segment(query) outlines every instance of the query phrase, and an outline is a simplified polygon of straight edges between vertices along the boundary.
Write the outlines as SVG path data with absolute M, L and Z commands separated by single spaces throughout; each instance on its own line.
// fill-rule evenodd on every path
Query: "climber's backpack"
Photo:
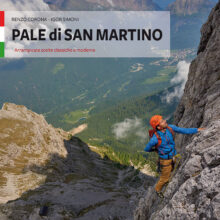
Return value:
M 155 151 L 158 151 L 158 147 L 161 145 L 162 141 L 160 135 L 158 134 L 156 129 L 152 129 L 150 130 L 149 131 L 149 137 L 152 138 L 154 134 L 155 134 L 158 140 L 158 144 L 155 145 Z M 174 136 L 174 132 L 172 128 L 168 126 L 169 127 L 167 127 L 173 136 Z
M 154 134 L 155 134 L 158 140 L 158 143 L 156 144 L 154 149 L 153 150 L 157 152 L 158 152 L 158 147 L 161 145 L 162 141 L 160 135 L 158 134 L 156 129 L 151 129 L 153 130 L 149 130 L 149 137 L 152 138 Z M 159 173 L 161 172 L 162 164 L 161 166 L 160 161 L 158 158 L 157 167 L 157 172 Z M 172 128 L 168 126 L 167 129 L 169 129 L 170 133 L 171 131 L 172 136 L 174 136 L 174 132 Z M 174 166 L 174 165 L 173 161 L 172 164 L 172 170 Z

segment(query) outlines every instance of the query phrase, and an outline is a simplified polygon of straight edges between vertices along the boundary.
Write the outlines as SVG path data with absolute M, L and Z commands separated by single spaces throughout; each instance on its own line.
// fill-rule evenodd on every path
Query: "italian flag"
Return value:
M 5 42 L 4 44 L 5 39 L 3 38 L 5 38 L 4 33 L 4 24 L 5 26 L 4 22 L 5 24 L 4 20 L 5 21 L 4 17 L 5 19 L 5 15 L 4 11 L 0 11 L 0 58 L 3 58 L 4 56 L 4 51 L 5 45 L 4 47 Z

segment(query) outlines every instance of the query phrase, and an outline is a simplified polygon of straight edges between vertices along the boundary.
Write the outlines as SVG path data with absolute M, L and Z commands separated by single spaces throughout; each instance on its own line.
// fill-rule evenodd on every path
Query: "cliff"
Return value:
M 48 125 L 43 116 L 35 113 L 27 109 L 26 107 L 8 103 L 5 103 L 0 111 L 0 153 L 1 157 L 0 164 L 0 174 L 1 178 L 0 187 L 0 203 L 4 203 L 10 200 L 18 198 L 22 193 L 29 189 L 35 188 L 38 185 L 45 179 L 45 176 L 31 172 L 32 171 L 23 172 L 23 170 L 28 168 L 32 164 L 36 163 L 43 166 L 50 159 L 50 155 L 56 154 L 60 157 L 64 157 L 67 155 L 67 151 L 64 145 L 63 139 L 59 132 L 50 125 Z
M 159 199 L 155 194 L 153 188 L 149 189 L 139 203 L 139 207 L 136 211 L 135 216 L 135 220 L 160 219 L 210 219 L 215 220 L 220 219 L 220 62 L 220 2 L 218 2 L 211 12 L 206 23 L 201 27 L 201 38 L 198 50 L 198 56 L 191 62 L 188 78 L 182 98 L 175 112 L 175 124 L 181 127 L 205 127 L 206 129 L 202 132 L 192 136 L 180 135 L 176 135 L 176 142 L 180 149 L 183 157 L 181 165 L 170 182 L 166 191 L 164 200 Z
M 3 220 L 11 219 L 16 220 L 35 220 L 42 219 L 39 213 L 41 208 L 47 206 L 48 210 L 45 218 L 51 220 L 76 219 L 132 219 L 134 211 L 139 199 L 149 186 L 155 184 L 155 179 L 147 169 L 145 174 L 131 166 L 121 166 L 105 157 L 97 147 L 87 145 L 79 139 L 60 129 L 55 128 L 48 124 L 42 115 L 39 115 L 29 110 L 25 106 L 9 103 L 5 103 L 0 111 L 0 186 L 0 219 Z

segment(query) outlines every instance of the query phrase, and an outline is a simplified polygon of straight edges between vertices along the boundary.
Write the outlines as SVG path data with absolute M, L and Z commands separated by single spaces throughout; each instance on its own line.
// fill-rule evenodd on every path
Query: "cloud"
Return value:
M 25 17 L 27 16 L 32 17 L 37 16 L 37 11 L 50 11 L 50 9 L 48 5 L 42 0 L 6 0 L 1 2 L 1 10 L 8 11 L 13 11 L 13 15 L 17 17 Z M 5 40 L 6 44 L 5 53 L 9 56 L 13 56 L 13 52 L 14 48 L 17 48 L 22 49 L 31 44 L 30 43 L 29 41 L 15 42 L 10 41 L 10 37 L 9 34 L 7 34 Z M 39 24 L 28 22 L 30 23 L 23 23 L 21 22 L 15 27 L 20 30 L 25 29 L 35 28 L 42 27 L 42 24 L 38 23 Z M 7 24 L 5 27 L 5 33 L 8 33 L 9 33 L 13 26 L 15 25 L 11 22 L 7 22 Z M 23 54 L 18 52 L 17 56 L 18 58 L 23 56 Z
M 54 22 L 49 22 L 44 23 L 40 22 L 14 22 L 10 20 L 11 17 L 28 18 L 39 18 L 44 17 L 48 14 L 48 17 L 53 17 L 56 12 L 57 17 L 58 16 L 57 12 L 51 11 L 48 5 L 42 0 L 5 0 L 1 5 L 1 10 L 6 11 L 8 20 L 6 20 L 7 24 L 5 27 L 5 33 L 7 33 L 5 36 L 5 53 L 7 57 L 13 57 L 19 58 L 30 55 L 23 53 L 15 53 L 14 50 L 15 48 L 20 49 L 29 49 L 38 48 L 38 44 L 42 48 L 48 48 L 48 40 L 40 43 L 39 41 L 30 41 L 26 39 L 20 41 L 12 42 L 11 38 L 11 34 L 9 34 L 13 28 L 18 28 L 16 29 L 22 30 L 26 29 L 29 30 L 33 29 L 36 35 L 38 29 L 42 29 L 42 28 L 46 30 L 46 37 L 51 29 L 57 28 L 66 29 L 66 25 L 58 21 Z M 56 47 L 58 43 L 54 42 L 50 42 L 50 47 Z M 44 11 L 48 11 L 46 15 Z M 31 55 L 35 56 L 34 54 Z
M 126 118 L 128 119 L 126 119 L 122 122 L 117 123 L 113 125 L 113 131 L 112 131 L 117 139 L 120 139 L 125 138 L 132 134 L 134 134 L 141 139 L 139 140 L 143 142 L 146 140 L 147 134 L 143 125 L 143 121 L 141 120 L 136 117 L 133 119 Z
M 165 96 L 162 97 L 162 101 L 164 101 L 168 103 L 170 103 L 176 98 L 180 99 L 181 98 L 183 94 L 186 81 L 187 81 L 189 69 L 190 63 L 188 63 L 185 61 L 180 61 L 177 65 L 177 75 L 173 76 L 175 77 L 171 79 L 171 83 L 172 85 L 179 84 L 178 86 L 174 88 L 174 91 L 170 93 L 166 93 Z
M 1 2 L 1 10 L 8 11 L 44 11 L 50 11 L 49 6 L 42 0 L 6 0 Z

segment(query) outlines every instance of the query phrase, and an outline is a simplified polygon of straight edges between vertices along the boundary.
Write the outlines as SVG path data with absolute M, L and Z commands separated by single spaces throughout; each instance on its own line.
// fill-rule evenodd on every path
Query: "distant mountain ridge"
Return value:
M 48 4 L 49 4 L 52 10 L 54 9 L 71 10 L 105 10 L 109 9 L 118 10 L 159 10 L 160 8 L 157 4 L 152 1 L 154 0 L 105 0 L 107 1 L 99 0 L 83 0 L 79 1 L 75 0 L 43 0 Z
M 149 0 L 104 0 L 106 1 L 100 0 L 80 0 L 82 1 L 74 0 L 43 0 L 50 6 L 52 10 L 163 10 L 166 4 L 168 6 L 164 9 L 171 11 L 172 14 L 183 15 L 190 15 L 198 13 L 208 12 L 209 14 L 211 8 L 216 4 L 216 0 L 177 0 L 173 2 L 170 0 L 165 1 L 161 3 L 157 1 Z
M 210 12 L 211 8 L 214 7 L 215 3 L 214 1 L 208 0 L 176 0 L 176 1 L 169 5 L 168 4 L 167 10 L 171 11 L 171 14 L 184 15 L 190 15 L 200 13 L 205 13 Z

